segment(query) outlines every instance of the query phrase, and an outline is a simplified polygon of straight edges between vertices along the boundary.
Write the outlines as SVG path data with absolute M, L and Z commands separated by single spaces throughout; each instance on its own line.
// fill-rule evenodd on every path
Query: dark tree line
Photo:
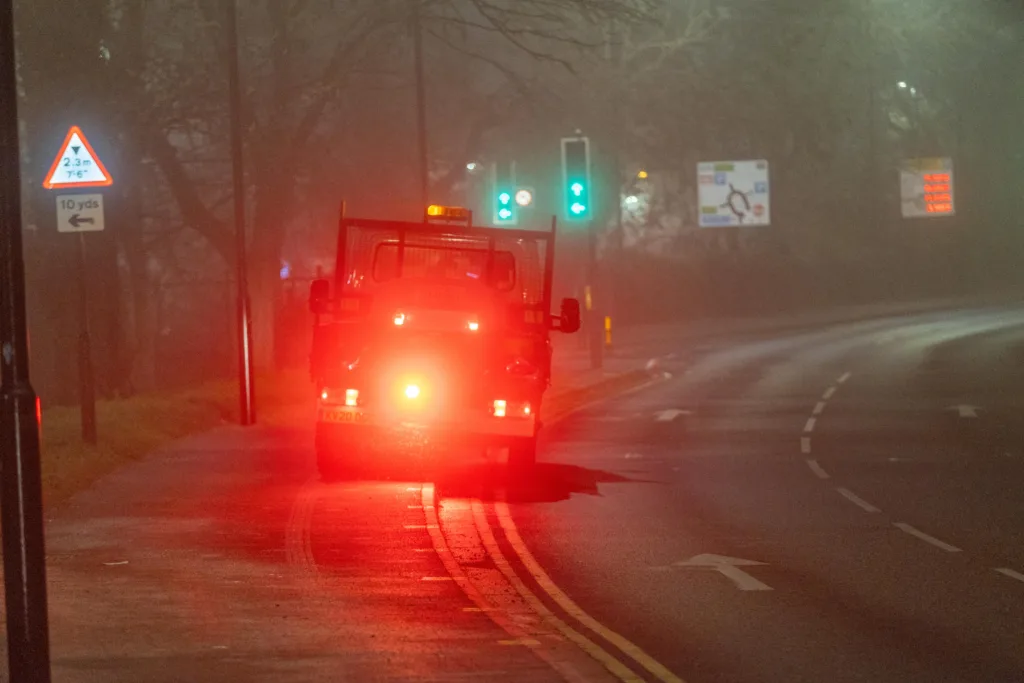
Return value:
M 786 0 L 418 0 L 425 46 L 431 188 L 434 199 L 482 206 L 487 182 L 465 164 L 516 157 L 527 181 L 538 188 L 538 213 L 556 211 L 557 138 L 581 128 L 593 139 L 603 226 L 609 228 L 605 258 L 621 269 L 620 298 L 643 305 L 654 288 L 676 303 L 646 312 L 646 317 L 732 305 L 719 294 L 764 307 L 765 281 L 781 287 L 771 305 L 802 302 L 800 291 L 859 291 L 861 296 L 889 296 L 896 276 L 878 276 L 879 286 L 861 281 L 869 269 L 899 269 L 918 257 L 917 280 L 965 279 L 998 263 L 1011 275 L 1024 247 L 1019 222 L 1024 171 L 1016 123 L 1024 117 L 1024 95 L 1018 72 L 1024 39 L 1020 9 L 1000 0 L 881 2 Z M 232 234 L 223 0 L 23 0 L 17 7 L 28 220 L 33 348 L 44 398 L 74 400 L 75 242 L 53 231 L 54 194 L 40 189 L 41 178 L 69 124 L 83 125 L 117 182 L 107 198 L 108 232 L 89 238 L 94 337 L 103 390 L 111 394 L 232 372 L 216 353 L 230 351 Z M 261 360 L 269 361 L 274 313 L 283 297 L 282 262 L 299 278 L 329 264 L 338 201 L 345 197 L 353 213 L 410 218 L 419 214 L 410 16 L 413 0 L 261 0 L 240 3 L 250 250 Z M 734 233 L 694 229 L 694 166 L 700 160 L 768 158 L 772 165 L 772 228 Z M 951 155 L 957 166 L 958 216 L 940 226 L 900 220 L 895 169 L 902 158 Z M 615 250 L 618 191 L 643 166 L 662 189 L 652 213 L 630 227 L 632 240 L 625 253 Z

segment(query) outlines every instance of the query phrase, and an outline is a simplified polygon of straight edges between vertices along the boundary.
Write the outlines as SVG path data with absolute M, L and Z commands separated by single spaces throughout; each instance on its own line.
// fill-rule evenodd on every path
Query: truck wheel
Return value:
M 508 463 L 511 468 L 520 469 L 525 469 L 533 467 L 536 463 L 537 440 L 536 436 L 516 439 L 509 446 L 509 450 Z

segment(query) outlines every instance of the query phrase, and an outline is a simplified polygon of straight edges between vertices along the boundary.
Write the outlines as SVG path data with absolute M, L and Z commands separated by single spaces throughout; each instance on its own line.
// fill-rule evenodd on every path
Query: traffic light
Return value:
M 561 142 L 562 146 L 563 188 L 565 199 L 565 215 L 567 220 L 574 221 L 589 221 L 592 215 L 591 196 L 591 185 L 589 139 L 584 138 L 563 138 Z
M 492 184 L 494 208 L 493 221 L 495 225 L 516 225 L 518 221 L 518 209 L 515 199 L 516 192 L 515 161 L 495 162 L 492 166 Z

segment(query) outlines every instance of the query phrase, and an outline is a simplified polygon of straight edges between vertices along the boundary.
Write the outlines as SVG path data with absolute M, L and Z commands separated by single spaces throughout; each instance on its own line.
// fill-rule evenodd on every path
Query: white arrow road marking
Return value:
M 769 591 L 773 589 L 744 571 L 739 567 L 752 566 L 765 566 L 763 562 L 710 554 L 701 554 L 684 561 L 676 562 L 674 566 L 684 567 L 713 569 L 733 581 L 741 591 Z
M 683 415 L 691 415 L 690 411 L 675 409 L 668 410 L 665 410 L 655 413 L 655 420 L 659 422 L 671 422 Z
M 978 416 L 977 411 L 981 409 L 977 406 L 963 404 L 963 405 L 950 406 L 947 410 L 957 410 L 960 418 L 977 418 Z

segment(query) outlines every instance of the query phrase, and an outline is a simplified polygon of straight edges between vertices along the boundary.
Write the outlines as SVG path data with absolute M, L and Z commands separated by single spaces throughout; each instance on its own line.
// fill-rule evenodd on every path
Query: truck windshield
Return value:
M 401 273 L 398 266 L 399 249 L 397 243 L 381 243 L 375 249 L 372 272 L 374 281 L 387 282 L 400 277 L 404 279 L 424 279 L 454 283 L 481 283 L 503 292 L 511 291 L 516 285 L 516 265 L 514 256 L 508 251 L 493 251 L 493 261 L 488 272 L 489 250 L 483 249 L 437 246 L 405 245 Z

